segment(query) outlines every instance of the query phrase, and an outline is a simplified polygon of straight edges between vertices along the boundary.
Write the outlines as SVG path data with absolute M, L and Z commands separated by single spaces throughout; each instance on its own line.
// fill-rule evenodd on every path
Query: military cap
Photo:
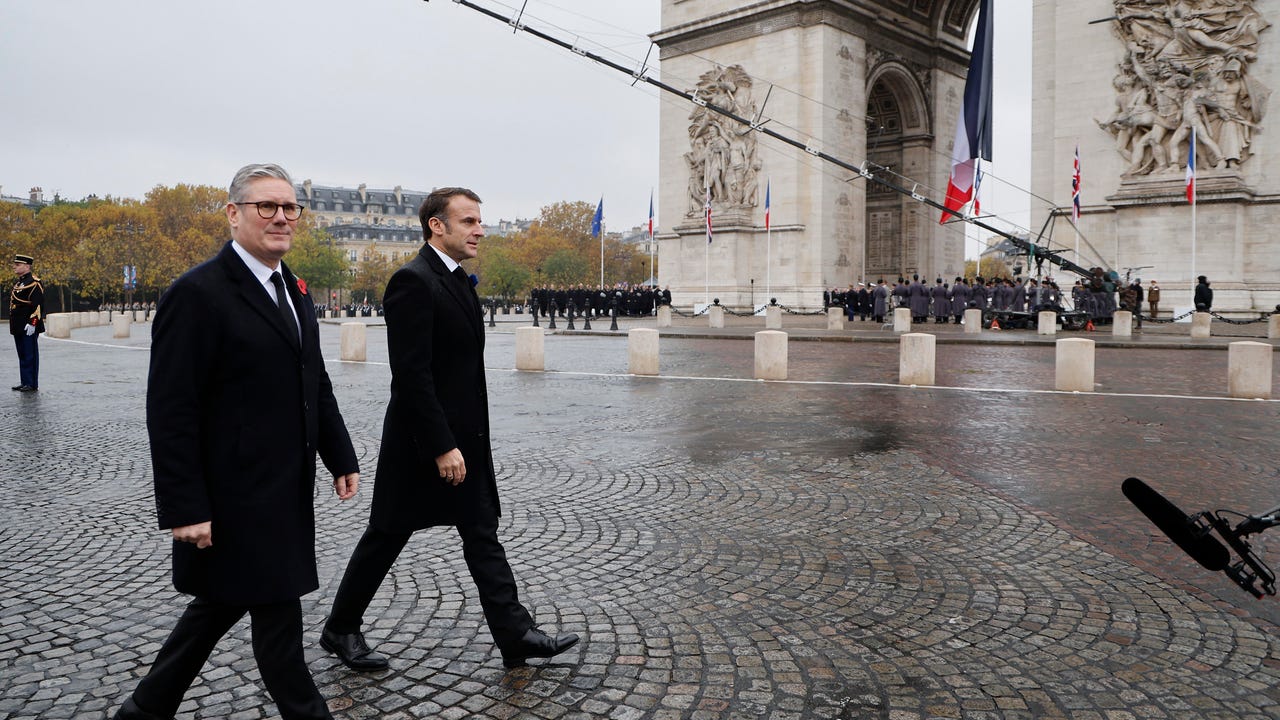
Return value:
M 14 258 L 14 263 L 18 263 L 33 264 L 33 259 L 30 255 L 16 254 Z

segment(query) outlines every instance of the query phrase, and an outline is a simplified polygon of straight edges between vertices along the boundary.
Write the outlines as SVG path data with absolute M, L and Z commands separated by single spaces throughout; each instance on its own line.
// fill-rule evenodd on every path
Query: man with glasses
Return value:
M 11 291 L 10 304 L 10 328 L 17 350 L 20 374 L 20 384 L 11 388 L 16 392 L 35 392 L 38 388 L 38 372 L 39 368 L 38 335 L 45 331 L 43 320 L 43 290 L 41 281 L 32 274 L 33 257 L 19 254 L 14 257 L 13 270 L 18 279 Z
M 317 452 L 334 477 L 334 490 L 342 501 L 354 496 L 359 482 L 357 459 L 324 369 L 312 299 L 283 261 L 301 213 L 289 175 L 277 165 L 249 165 L 235 174 L 225 209 L 232 238 L 214 258 L 185 273 L 162 296 L 153 330 L 147 393 L 147 416 L 159 526 L 173 533 L 173 581 L 177 591 L 194 596 L 148 672 L 115 717 L 121 720 L 150 720 L 174 717 L 183 697 L 220 638 L 246 613 L 250 616 L 253 650 L 263 682 L 285 720 L 328 720 L 330 714 L 307 669 L 303 656 L 300 596 L 317 589 L 313 495 Z

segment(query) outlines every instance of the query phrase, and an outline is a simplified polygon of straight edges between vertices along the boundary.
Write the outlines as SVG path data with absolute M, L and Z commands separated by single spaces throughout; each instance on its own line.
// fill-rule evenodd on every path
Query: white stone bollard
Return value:
M 661 305 L 657 311 L 657 326 L 660 328 L 672 327 L 672 308 L 668 305 Z
M 977 308 L 970 308 L 965 310 L 964 317 L 964 330 L 965 334 L 979 334 L 983 331 L 982 324 L 982 310 Z
M 1235 398 L 1253 398 L 1270 399 L 1272 386 L 1273 348 L 1270 344 L 1251 341 L 1242 341 L 1229 343 L 1228 392 L 1229 396 Z
M 782 329 L 782 310 L 781 306 L 775 305 L 766 306 L 765 317 L 765 323 L 766 329 Z
M 1112 333 L 1113 337 L 1132 337 L 1133 316 L 1131 311 L 1118 310 L 1113 313 L 1112 322 Z
M 366 351 L 367 347 L 366 336 L 366 327 L 364 323 L 356 322 L 341 323 L 340 348 L 340 360 L 362 362 L 366 361 Z
M 827 330 L 845 330 L 845 313 L 843 307 L 832 307 L 828 308 L 827 319 Z
M 635 328 L 628 331 L 629 373 L 636 375 L 659 375 L 659 334 L 656 329 L 648 328 Z
M 1268 339 L 1275 339 L 1280 338 L 1280 312 L 1277 312 L 1269 317 L 1268 332 Z
M 130 337 L 130 325 L 129 318 L 123 314 L 117 314 L 112 318 L 113 338 L 126 338 Z
M 783 380 L 787 379 L 788 353 L 788 334 L 774 329 L 755 332 L 754 353 L 754 378 L 764 380 Z
M 708 308 L 709 327 L 714 328 L 723 328 L 725 325 L 725 319 L 724 307 L 720 305 L 713 305 Z
M 146 323 L 146 310 L 137 310 L 133 311 L 134 321 L 140 323 Z
M 1069 338 L 1056 340 L 1056 360 L 1055 389 L 1062 391 L 1092 392 L 1094 388 L 1095 363 L 1094 358 L 1094 341 L 1080 338 Z
M 911 331 L 912 319 L 910 308 L 900 308 L 894 308 L 893 316 L 894 322 L 894 332 L 904 333 Z
M 88 316 L 90 325 L 95 327 L 103 324 L 100 311 L 89 311 Z
M 1202 339 L 1211 337 L 1211 315 L 1206 312 L 1195 312 L 1192 317 L 1192 324 L 1190 332 L 1190 337 L 1194 339 Z
M 46 333 L 51 337 L 56 338 L 66 339 L 71 337 L 72 321 L 71 313 L 55 313 L 45 316 Z
M 516 369 L 526 371 L 543 371 L 545 367 L 544 340 L 544 332 L 542 327 L 527 326 L 516 328 Z
M 1040 311 L 1037 316 L 1038 322 L 1038 335 L 1047 335 L 1051 336 L 1056 335 L 1057 321 L 1057 313 L 1053 311 Z
M 933 385 L 935 381 L 936 353 L 936 339 L 934 335 L 925 333 L 906 333 L 901 336 L 900 342 L 899 383 L 903 385 Z

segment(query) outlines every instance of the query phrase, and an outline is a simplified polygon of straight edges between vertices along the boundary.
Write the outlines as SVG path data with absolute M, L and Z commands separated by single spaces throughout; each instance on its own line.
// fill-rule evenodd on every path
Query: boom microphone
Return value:
M 1216 572 L 1226 570 L 1230 563 L 1230 552 L 1223 544 L 1210 534 L 1210 528 L 1199 524 L 1196 519 L 1189 516 L 1155 490 L 1136 477 L 1129 477 L 1122 484 L 1122 492 L 1148 519 L 1182 550 L 1206 569 Z

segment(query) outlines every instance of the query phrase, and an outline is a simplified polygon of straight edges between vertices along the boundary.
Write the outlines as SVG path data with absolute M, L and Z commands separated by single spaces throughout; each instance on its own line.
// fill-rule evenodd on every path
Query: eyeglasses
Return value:
M 238 202 L 232 204 L 239 205 L 251 205 L 255 206 L 260 217 L 264 219 L 270 219 L 274 218 L 278 210 L 283 210 L 285 218 L 290 221 L 298 220 L 302 214 L 304 207 L 298 204 L 292 203 L 281 204 L 273 201 L 259 201 L 257 202 Z

